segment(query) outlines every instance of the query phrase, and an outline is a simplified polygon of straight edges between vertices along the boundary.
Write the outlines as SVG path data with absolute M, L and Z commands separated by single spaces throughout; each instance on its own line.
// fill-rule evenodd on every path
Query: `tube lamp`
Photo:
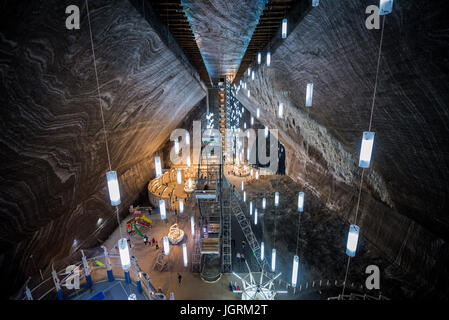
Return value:
M 195 232 L 195 223 L 194 216 L 191 216 L 190 223 L 191 221 L 191 235 L 194 236 Z
M 260 249 L 260 255 L 262 262 L 264 259 L 264 242 L 261 242 Z
M 262 58 L 261 52 L 258 52 L 257 57 L 257 62 L 260 66 L 261 62 L 261 58 Z
M 298 273 L 299 262 L 299 258 L 296 254 L 293 259 L 292 277 L 292 287 L 294 287 L 295 288 L 297 283 Z
M 179 199 L 179 212 L 181 213 L 185 212 L 184 211 L 183 199 L 181 199 L 183 198 Z
M 268 68 L 271 64 L 271 53 L 269 52 L 267 52 L 266 59 L 266 64 Z
M 129 251 L 127 240 L 126 238 L 121 238 L 120 240 L 119 238 L 118 245 L 121 263 L 124 270 L 128 270 L 131 266 Z
M 273 248 L 272 251 L 271 267 L 271 271 L 274 272 L 276 267 L 276 249 Z
M 351 223 L 349 230 L 347 242 L 346 254 L 351 257 L 354 257 L 356 252 L 358 242 L 359 232 L 359 226 L 352 224 Z
M 275 192 L 275 206 L 277 207 L 279 204 L 279 192 Z
M 304 206 L 304 192 L 299 192 L 298 197 L 298 212 L 303 212 Z
M 361 147 L 359 162 L 359 167 L 365 168 L 369 168 L 370 164 L 374 140 L 375 133 L 373 132 L 363 132 L 362 142 Z
M 121 203 L 120 198 L 120 194 L 118 182 L 117 175 L 116 171 L 108 171 L 107 173 L 106 171 L 107 182 L 110 200 L 111 201 L 111 205 L 116 206 L 120 204 Z
M 285 17 L 282 21 L 282 37 L 284 40 L 287 36 L 287 20 Z
M 283 103 L 279 103 L 278 110 L 278 118 L 283 118 L 283 113 L 284 105 Z
M 160 201 L 159 199 L 159 203 L 160 215 L 162 220 L 166 219 L 166 213 L 165 200 L 161 199 Z
M 307 84 L 306 95 L 306 107 L 310 107 L 312 106 L 313 92 L 313 83 L 309 83 Z
M 266 198 L 263 198 L 262 201 L 262 208 L 265 209 L 266 209 Z
M 169 241 L 168 236 L 164 236 L 163 238 L 163 242 L 164 254 L 167 255 L 169 254 L 170 250 Z
M 379 15 L 386 15 L 392 12 L 393 2 L 393 0 L 380 0 L 379 7 Z
M 250 201 L 249 212 L 250 215 L 252 215 L 253 203 L 254 202 Z
M 181 184 L 182 183 L 182 179 L 181 170 L 178 169 L 177 172 L 177 184 Z
M 258 210 L 259 209 L 255 208 L 254 217 L 254 224 L 257 225 L 258 221 Z
M 183 243 L 182 245 L 183 257 L 184 267 L 187 267 L 188 266 L 188 262 L 187 251 L 186 243 Z
M 312 6 L 315 7 L 319 6 L 319 0 L 312 0 Z
M 155 165 L 156 173 L 156 177 L 158 177 L 162 176 L 161 161 L 159 156 L 158 156 L 156 157 L 155 158 Z

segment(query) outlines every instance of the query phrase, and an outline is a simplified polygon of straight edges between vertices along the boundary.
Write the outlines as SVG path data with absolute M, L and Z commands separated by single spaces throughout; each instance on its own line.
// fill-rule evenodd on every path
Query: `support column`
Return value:
M 87 281 L 89 287 L 91 287 L 93 286 L 92 277 L 91 277 L 88 265 L 87 260 L 84 254 L 83 250 L 81 250 L 82 256 L 82 261 L 83 263 L 86 280 L 86 283 Z
M 130 280 L 129 269 L 127 269 L 125 270 L 124 268 L 125 282 L 129 284 L 130 282 Z
M 107 249 L 105 246 L 102 246 L 102 247 L 104 251 L 105 260 L 107 271 L 108 280 L 109 282 L 113 282 L 114 281 L 114 277 L 112 272 L 111 263 L 110 265 L 110 260 Z
M 139 294 L 142 294 L 141 276 L 142 274 L 143 273 L 139 272 L 136 278 L 136 282 L 137 290 Z
M 63 291 L 61 287 L 60 282 L 57 276 L 56 272 L 52 265 L 52 274 L 53 280 L 55 284 L 56 293 L 57 293 L 58 300 L 64 300 L 63 293 Z

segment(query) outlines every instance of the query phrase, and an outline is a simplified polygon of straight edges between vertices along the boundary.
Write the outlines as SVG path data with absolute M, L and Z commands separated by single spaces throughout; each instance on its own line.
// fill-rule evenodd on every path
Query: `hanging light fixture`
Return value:
M 393 0 L 380 0 L 379 7 L 379 15 L 386 15 L 392 12 L 393 2 Z
M 263 262 L 264 258 L 264 243 L 262 240 L 260 247 L 260 253 L 261 259 Z
M 258 119 L 260 115 L 260 108 L 257 108 L 256 113 L 256 118 Z
M 254 118 L 255 117 L 251 116 L 251 120 L 249 121 L 251 121 L 251 125 L 254 125 Z
M 283 103 L 279 103 L 278 108 L 278 118 L 283 118 L 283 113 L 284 105 Z
M 187 167 L 190 168 L 191 167 L 191 163 L 190 156 L 188 156 L 187 159 Z
M 285 17 L 282 21 L 282 37 L 284 40 L 287 36 L 287 20 Z
M 191 235 L 194 236 L 195 232 L 195 223 L 194 216 L 191 216 L 190 223 L 191 221 Z
M 159 156 L 155 157 L 155 165 L 156 173 L 156 177 L 158 177 L 162 176 L 162 174 L 161 161 Z
M 188 266 L 188 262 L 187 251 L 186 243 L 183 243 L 182 245 L 183 257 L 184 267 L 187 267 Z
M 262 201 L 262 208 L 265 209 L 266 209 L 266 198 L 263 198 Z
M 277 207 L 279 204 L 279 192 L 275 192 L 275 206 Z
M 276 267 L 276 250 L 274 247 L 272 250 L 271 268 L 271 271 L 274 272 Z
M 246 129 L 247 125 L 246 126 L 246 121 L 244 124 L 244 129 Z
M 362 142 L 361 147 L 359 162 L 359 167 L 365 168 L 369 168 L 370 164 L 374 140 L 375 133 L 366 131 L 367 132 L 363 132 Z
M 248 66 L 247 73 L 249 77 L 251 73 L 251 68 L 249 67 Z
M 319 4 L 319 0 L 312 0 L 312 5 L 313 7 L 317 7 Z
M 296 254 L 293 259 L 292 277 L 292 287 L 294 287 L 295 288 L 297 284 L 298 272 L 299 262 L 299 258 Z
M 185 134 L 186 140 L 186 144 L 189 145 L 190 143 L 190 136 L 189 132 L 186 132 L 186 136 Z
M 250 217 L 252 214 L 253 206 L 253 202 L 251 201 L 250 200 L 249 207 L 250 208 L 249 211 Z
M 298 197 L 298 210 L 299 212 L 303 212 L 304 206 L 304 192 L 299 192 Z
M 244 188 L 244 182 L 242 179 L 241 184 L 241 189 L 243 192 Z
M 266 63 L 267 67 L 269 67 L 271 63 L 271 53 L 269 52 L 267 52 L 266 59 Z
M 163 242 L 164 254 L 167 255 L 169 254 L 170 250 L 169 241 L 168 236 L 164 236 L 163 238 Z
M 107 182 L 109 194 L 110 202 L 111 200 L 111 205 L 116 206 L 120 204 L 121 203 L 120 198 L 120 193 L 118 181 L 116 171 L 108 171 L 107 173 L 106 171 Z
M 256 170 L 255 175 L 257 181 L 259 178 L 259 170 Z
M 192 189 L 192 180 L 190 177 L 188 180 L 188 188 L 191 189 Z
M 179 209 L 180 213 L 183 213 L 184 211 L 183 199 L 181 199 L 183 198 L 179 199 Z
M 123 269 L 125 270 L 129 269 L 131 265 L 129 251 L 127 240 L 126 238 L 122 238 L 118 240 L 118 245 L 121 263 Z
M 253 70 L 251 73 L 251 80 L 254 80 L 255 78 L 255 73 Z
M 265 138 L 267 138 L 269 133 L 269 130 L 267 126 L 265 126 L 264 130 Z
M 262 58 L 261 52 L 258 52 L 257 57 L 257 62 L 260 66 L 261 62 L 261 58 Z
M 177 184 L 181 184 L 182 183 L 182 179 L 181 170 L 178 169 L 177 172 Z
M 358 242 L 359 234 L 359 226 L 352 224 L 351 223 L 349 230 L 347 241 L 347 243 L 346 254 L 351 257 L 354 257 L 356 252 Z
M 259 209 L 255 208 L 254 217 L 254 224 L 257 225 L 258 221 L 258 210 Z
M 243 201 L 246 202 L 246 191 L 244 191 L 243 194 Z
M 161 199 L 160 201 L 159 199 L 159 203 L 160 215 L 162 220 L 166 219 L 166 213 L 165 200 Z
M 248 99 L 250 96 L 250 90 L 248 88 L 247 95 Z
M 307 84 L 306 95 L 306 107 L 310 107 L 312 106 L 313 92 L 313 83 L 309 83 Z

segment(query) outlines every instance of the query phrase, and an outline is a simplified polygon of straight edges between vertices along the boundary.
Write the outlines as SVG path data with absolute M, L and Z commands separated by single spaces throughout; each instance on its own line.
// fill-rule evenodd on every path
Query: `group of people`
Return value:
M 240 286 L 235 282 L 233 284 L 232 280 L 229 284 L 230 291 L 237 291 L 235 290 L 239 291 L 241 290 Z
M 158 248 L 159 250 L 158 240 L 157 242 L 154 238 L 154 236 L 150 242 L 149 239 L 147 235 L 144 235 L 143 241 L 144 239 L 144 245 L 147 246 L 147 245 L 151 246 L 155 246 L 157 251 Z

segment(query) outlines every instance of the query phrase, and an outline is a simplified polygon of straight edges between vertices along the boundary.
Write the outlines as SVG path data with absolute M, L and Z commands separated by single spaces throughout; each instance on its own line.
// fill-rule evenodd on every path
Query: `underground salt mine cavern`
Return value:
M 428 300 L 446 300 L 449 293 L 449 124 L 449 1 L 401 0 L 73 0 L 1 1 L 0 63 L 1 147 L 0 213 L 1 225 L 0 275 L 2 300 L 111 300 L 235 300 L 321 300 Z

